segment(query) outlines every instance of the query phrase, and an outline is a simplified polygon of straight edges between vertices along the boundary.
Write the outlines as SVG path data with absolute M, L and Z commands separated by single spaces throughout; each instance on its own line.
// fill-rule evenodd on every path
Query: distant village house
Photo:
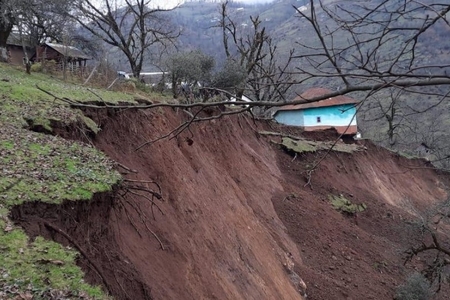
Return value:
M 302 128 L 306 131 L 322 130 L 332 128 L 336 129 L 339 134 L 356 135 L 358 132 L 356 116 L 356 105 L 359 101 L 346 96 L 338 96 L 315 102 L 308 102 L 308 99 L 319 97 L 333 92 L 323 88 L 312 88 L 298 96 L 293 101 L 301 100 L 305 103 L 294 105 L 287 105 L 280 108 L 274 113 L 274 119 L 279 123 L 287 125 L 304 127 Z

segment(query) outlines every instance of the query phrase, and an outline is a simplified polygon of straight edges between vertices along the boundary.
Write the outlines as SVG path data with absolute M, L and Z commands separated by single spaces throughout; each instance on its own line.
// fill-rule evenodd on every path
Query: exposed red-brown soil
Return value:
M 407 221 L 414 220 L 417 214 L 424 211 L 436 201 L 446 197 L 443 183 L 433 170 L 427 169 L 426 161 L 410 160 L 395 155 L 368 142 L 359 142 L 364 144 L 367 150 L 350 154 L 331 152 L 329 156 L 323 160 L 312 176 L 312 189 L 302 187 L 307 181 L 306 177 L 299 177 L 299 171 L 307 164 L 322 158 L 323 152 L 299 158 L 293 161 L 291 157 L 281 158 L 286 181 L 286 188 L 291 188 L 295 197 L 285 198 L 285 195 L 278 195 L 273 202 L 279 216 L 283 221 L 293 239 L 301 249 L 303 264 L 298 266 L 298 272 L 307 282 L 310 299 L 393 299 L 395 287 L 403 283 L 405 278 L 413 271 L 404 267 L 404 251 L 412 245 L 417 245 L 416 238 L 420 235 L 416 227 L 408 225 Z M 331 208 L 328 198 L 330 194 L 343 195 L 354 203 L 364 203 L 368 206 L 367 210 L 354 216 L 346 216 Z
M 404 266 L 402 253 L 419 235 L 405 220 L 413 220 L 418 213 L 446 197 L 445 187 L 446 179 L 427 167 L 425 161 L 405 159 L 365 141 L 358 141 L 365 149 L 351 154 L 331 152 L 312 174 L 311 185 L 305 186 L 307 179 L 305 171 L 326 153 L 322 152 L 292 157 L 273 142 L 279 137 L 259 135 L 257 131 L 276 129 L 295 134 L 301 134 L 292 129 L 255 122 L 243 116 L 234 116 L 204 123 L 192 124 L 189 130 L 172 139 L 164 139 L 135 151 L 139 145 L 167 133 L 188 117 L 184 112 L 168 109 L 159 112 L 126 110 L 109 116 L 99 113 L 91 116 L 100 123 L 102 130 L 93 141 L 96 146 L 122 165 L 127 185 L 136 185 L 159 192 L 158 185 L 146 181 L 154 181 L 161 187 L 162 201 L 154 199 L 158 207 L 152 206 L 145 191 L 120 189 L 115 193 L 97 195 L 93 201 L 60 205 L 27 204 L 14 210 L 13 217 L 33 235 L 39 234 L 66 243 L 76 243 L 86 255 L 79 260 L 92 282 L 102 284 L 118 299 L 304 299 L 304 281 L 307 287 L 308 299 L 392 299 L 395 289 L 412 270 L 412 266 Z M 332 208 L 328 199 L 330 194 L 343 195 L 355 203 L 366 203 L 368 210 L 351 217 L 344 215 Z M 309 138 L 323 139 L 333 137 L 332 131 L 318 134 L 308 133 Z M 61 228 L 66 234 L 66 238 L 51 227 Z

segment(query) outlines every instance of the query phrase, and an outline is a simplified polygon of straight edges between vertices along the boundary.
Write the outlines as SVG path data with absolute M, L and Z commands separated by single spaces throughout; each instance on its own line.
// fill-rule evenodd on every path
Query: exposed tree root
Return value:
M 156 204 L 155 199 L 162 201 L 164 201 L 162 194 L 160 185 L 157 182 L 149 180 L 142 180 L 124 179 L 124 183 L 121 188 L 122 192 L 118 194 L 121 198 L 120 206 L 125 209 L 125 214 L 132 225 L 141 238 L 142 236 L 138 228 L 130 216 L 127 207 L 131 207 L 137 214 L 147 230 L 158 242 L 162 250 L 165 250 L 164 244 L 155 232 L 149 228 L 148 223 L 147 225 L 148 218 L 141 208 L 136 206 L 138 205 L 132 201 L 127 200 L 125 197 L 128 193 L 137 196 L 141 199 L 144 199 L 151 203 L 152 216 L 155 221 L 156 219 L 154 211 L 155 206 L 161 214 L 164 215 L 163 210 Z M 151 184 L 157 186 L 157 191 L 155 191 L 146 186 L 138 185 L 139 184 Z
M 118 166 L 131 173 L 138 173 L 137 171 L 130 168 L 120 163 L 116 162 L 117 166 Z M 131 181 L 126 179 L 125 179 L 127 181 Z

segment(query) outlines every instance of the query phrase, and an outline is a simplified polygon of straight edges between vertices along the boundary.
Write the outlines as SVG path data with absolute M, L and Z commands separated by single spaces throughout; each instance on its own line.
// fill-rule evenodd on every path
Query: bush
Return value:
M 151 92 L 151 88 L 144 83 L 146 82 L 142 82 L 138 80 L 134 80 L 136 81 L 133 81 L 135 85 L 136 89 L 140 90 L 141 91 L 146 93 L 150 93 Z
M 42 69 L 42 64 L 40 63 L 35 63 L 31 65 L 31 72 L 42 72 L 43 68 Z
M 43 72 L 45 73 L 52 74 L 57 71 L 57 62 L 54 60 L 50 60 L 48 61 L 44 61 L 43 65 L 42 63 Z
M 424 276 L 419 273 L 415 273 L 408 277 L 405 283 L 397 288 L 395 299 L 398 300 L 426 300 L 431 298 L 432 294 L 431 288 L 428 280 Z
M 113 86 L 113 90 L 116 91 L 134 93 L 136 90 L 136 84 L 134 81 L 130 80 L 125 80 L 127 81 L 123 81 L 119 82 Z

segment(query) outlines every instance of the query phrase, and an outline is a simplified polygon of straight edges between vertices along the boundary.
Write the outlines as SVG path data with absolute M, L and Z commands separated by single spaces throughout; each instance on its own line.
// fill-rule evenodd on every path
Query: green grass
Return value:
M 19 293 L 33 295 L 33 299 L 48 299 L 45 295 L 52 291 L 57 291 L 60 293 L 70 295 L 67 299 L 78 299 L 84 295 L 88 296 L 92 299 L 107 299 L 100 287 L 91 286 L 85 283 L 83 279 L 83 272 L 75 263 L 78 253 L 69 248 L 61 245 L 54 242 L 45 240 L 41 237 L 37 237 L 34 241 L 30 242 L 26 234 L 21 229 L 13 229 L 6 234 L 0 233 L 0 299 L 25 299 L 13 297 L 19 297 Z M 1 219 L 0 226 L 4 228 L 6 223 Z
M 28 201 L 39 201 L 51 203 L 60 203 L 64 200 L 89 200 L 93 193 L 106 191 L 110 189 L 112 185 L 120 180 L 120 175 L 113 169 L 114 163 L 96 149 L 85 144 L 65 140 L 58 137 L 40 134 L 6 124 L 0 133 L 1 142 L 0 147 L 0 157 L 2 157 L 2 171 L 3 175 L 0 179 L 0 191 L 4 190 L 13 183 L 18 182 L 12 188 L 2 194 L 0 202 L 9 207 Z M 91 193 L 84 192 L 80 193 L 81 190 L 87 190 Z
M 11 100 L 22 101 L 26 100 L 32 102 L 46 100 L 53 100 L 53 97 L 38 90 L 36 85 L 47 91 L 56 95 L 61 98 L 66 98 L 81 101 L 87 101 L 98 100 L 96 94 L 109 103 L 117 103 L 120 101 L 133 101 L 135 95 L 109 91 L 102 89 L 91 88 L 90 90 L 80 85 L 66 82 L 57 79 L 57 78 L 40 73 L 33 73 L 29 76 L 21 69 L 17 69 L 8 65 L 2 64 L 0 67 L 2 70 L 2 75 L 0 75 L 0 93 L 8 93 Z
M 61 98 L 66 97 L 75 101 L 98 101 L 97 94 L 106 102 L 113 104 L 120 102 L 133 102 L 134 95 L 94 89 L 94 94 L 82 86 L 65 82 L 41 73 L 28 75 L 22 70 L 0 63 L 0 168 L 1 172 L 0 183 L 0 299 L 19 299 L 19 293 L 32 295 L 34 299 L 50 299 L 50 292 L 56 291 L 68 299 L 104 299 L 108 298 L 99 287 L 90 286 L 83 281 L 83 273 L 75 263 L 77 252 L 54 242 L 38 237 L 33 241 L 29 240 L 24 231 L 12 224 L 8 217 L 11 207 L 25 202 L 34 201 L 58 204 L 64 201 L 89 201 L 96 192 L 108 191 L 122 178 L 114 169 L 114 163 L 98 150 L 87 144 L 66 140 L 59 137 L 29 131 L 28 126 L 39 126 L 47 132 L 52 132 L 51 123 L 56 121 L 66 125 L 82 123 L 95 133 L 100 130 L 94 121 L 84 116 L 81 111 L 72 109 L 64 101 L 59 101 L 37 89 L 36 85 Z
M 83 115 L 77 110 L 70 109 L 68 105 L 62 101 L 55 100 L 55 98 L 39 90 L 37 86 L 60 98 L 66 98 L 72 100 L 81 102 L 94 101 L 101 101 L 98 97 L 107 103 L 112 105 L 121 102 L 127 102 L 134 103 L 135 95 L 131 94 L 108 91 L 102 89 L 88 88 L 75 84 L 62 81 L 50 76 L 40 73 L 33 73 L 29 76 L 21 69 L 17 69 L 5 64 L 0 64 L 0 95 L 1 99 L 0 104 L 0 123 L 5 122 L 9 124 L 15 124 L 22 127 L 28 124 L 36 125 L 40 125 L 50 132 L 52 131 L 50 126 L 51 120 L 62 121 L 66 123 L 74 122 L 79 120 L 84 121 Z M 93 123 L 87 124 L 89 128 L 94 127 Z

